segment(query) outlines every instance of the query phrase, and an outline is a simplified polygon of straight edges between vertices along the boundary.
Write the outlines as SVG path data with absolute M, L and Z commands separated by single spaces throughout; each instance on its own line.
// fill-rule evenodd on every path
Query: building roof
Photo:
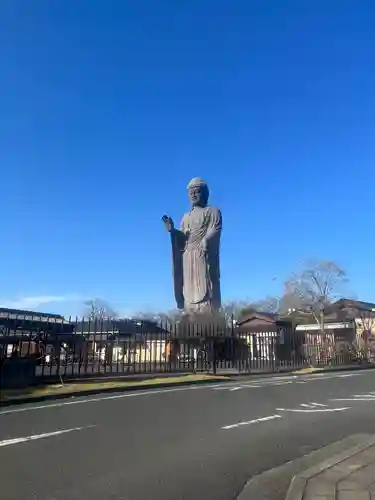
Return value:
M 375 303 L 363 301 L 360 301 L 352 299 L 348 299 L 342 298 L 334 303 L 332 305 L 341 309 L 344 308 L 350 308 L 371 311 L 375 309 Z
M 270 323 L 276 323 L 278 320 L 278 315 L 273 313 L 267 312 L 259 312 L 253 311 L 242 318 L 238 321 L 236 322 L 236 326 L 241 326 L 251 321 L 256 319 L 261 320 L 263 320 Z
M 349 329 L 353 330 L 353 322 L 348 321 L 346 322 L 333 322 L 325 323 L 324 326 L 325 331 L 331 331 L 345 329 Z M 315 331 L 319 333 L 321 332 L 321 325 L 316 323 L 312 323 L 314 324 L 301 324 L 296 326 L 295 330 L 298 331 L 303 331 L 307 332 L 311 331 Z
M 143 335 L 159 333 L 166 333 L 166 330 L 157 325 L 157 323 L 148 320 L 128 319 L 96 319 L 89 321 L 84 320 L 75 324 L 75 329 L 76 333 L 88 334 L 105 335 L 109 334 L 112 335 L 128 335 L 143 334 Z
M 11 319 L 33 321 L 39 321 L 50 323 L 69 323 L 63 316 L 55 314 L 45 313 L 33 311 L 26 310 L 22 310 L 7 308 L 0 308 L 0 318 L 5 319 Z
M 330 305 L 326 306 L 324 311 L 325 317 L 329 317 L 329 320 L 344 321 L 357 317 L 364 314 L 375 314 L 375 305 L 374 303 L 343 298 Z

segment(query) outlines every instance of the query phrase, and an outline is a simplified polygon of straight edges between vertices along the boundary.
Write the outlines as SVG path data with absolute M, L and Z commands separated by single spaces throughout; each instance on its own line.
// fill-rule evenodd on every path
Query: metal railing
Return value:
M 319 332 L 313 335 L 296 331 L 292 328 L 275 328 L 271 331 L 244 331 L 233 326 L 233 322 L 226 323 L 177 325 L 159 324 L 143 321 L 113 320 L 84 320 L 52 322 L 31 327 L 29 319 L 24 324 L 19 318 L 16 325 L 13 318 L 0 334 L 0 363 L 2 386 L 12 385 L 11 377 L 26 366 L 30 384 L 39 382 L 87 377 L 117 376 L 182 372 L 211 372 L 215 373 L 230 372 L 240 373 L 263 372 L 275 372 L 311 366 L 335 366 L 355 364 L 361 361 L 361 357 L 355 347 L 355 333 L 348 331 L 348 338 L 336 343 L 334 336 L 322 336 Z

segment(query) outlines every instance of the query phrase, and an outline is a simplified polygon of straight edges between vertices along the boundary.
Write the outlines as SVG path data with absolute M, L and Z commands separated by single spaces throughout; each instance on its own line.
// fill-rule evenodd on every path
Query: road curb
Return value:
M 169 382 L 156 384 L 154 383 L 138 385 L 139 386 L 117 387 L 102 388 L 61 394 L 50 394 L 41 396 L 12 399 L 0 402 L 0 408 L 20 405 L 32 403 L 38 403 L 53 400 L 68 399 L 72 398 L 92 396 L 100 394 L 108 394 L 113 393 L 141 391 L 146 390 L 176 387 L 177 388 L 182 386 L 205 385 L 231 382 L 232 381 L 229 377 L 228 379 L 211 379 L 193 381 Z
M 303 500 L 305 489 L 308 481 L 312 478 L 331 468 L 347 459 L 352 457 L 365 450 L 375 445 L 375 435 L 364 435 L 362 439 L 359 439 L 360 443 L 331 457 L 316 465 L 293 477 L 285 500 Z
M 298 375 L 322 373 L 338 372 L 347 371 L 359 371 L 375 369 L 375 364 L 370 364 L 368 365 L 359 365 L 338 367 L 324 368 L 312 368 L 307 369 L 293 370 L 292 373 Z
M 286 373 L 292 373 L 290 371 L 277 373 L 273 372 L 265 373 L 230 374 L 232 375 L 217 374 L 218 378 L 198 380 L 196 381 L 192 380 L 177 382 L 154 383 L 121 387 L 113 387 L 93 389 L 83 391 L 79 391 L 61 394 L 50 394 L 41 396 L 29 397 L 20 397 L 16 399 L 11 399 L 4 401 L 0 401 L 0 408 L 4 407 L 20 405 L 31 403 L 37 403 L 52 400 L 68 399 L 82 396 L 83 397 L 105 393 L 126 392 L 130 392 L 140 390 L 146 390 L 184 386 L 195 385 L 205 385 L 233 382 L 240 383 L 242 378 L 245 382 L 249 379 L 255 380 L 264 377 L 269 378 L 281 376 Z M 71 383 L 78 380 L 65 380 L 66 384 Z M 150 375 L 150 381 L 159 377 Z M 185 376 L 176 374 L 176 377 Z M 109 379 L 103 378 L 103 382 Z
M 139 390 L 147 390 L 185 386 L 194 385 L 206 385 L 222 383 L 235 382 L 240 383 L 240 377 L 246 381 L 249 379 L 255 379 L 258 377 L 277 377 L 287 373 L 291 374 L 291 371 L 277 373 L 273 372 L 265 373 L 229 374 L 231 375 L 220 374 L 214 379 L 192 380 L 177 382 L 153 383 L 121 387 L 113 387 L 93 389 L 60 394 L 53 394 L 31 397 L 21 397 L 4 401 L 0 401 L 0 408 L 12 406 L 22 405 L 30 403 L 37 403 L 54 400 L 69 399 L 71 398 L 93 396 L 100 394 L 107 394 L 119 392 L 133 392 Z M 157 378 L 150 374 L 150 380 Z M 67 380 L 66 384 L 73 382 L 72 380 Z M 181 376 L 177 374 L 176 377 Z
M 370 364 L 347 366 L 341 366 L 326 368 L 297 369 L 293 368 L 282 368 L 277 371 L 272 371 L 241 373 L 235 373 L 227 375 L 234 379 L 243 376 L 259 376 L 274 375 L 274 376 L 286 374 L 301 375 L 305 375 L 321 373 L 330 373 L 350 371 L 359 371 L 370 370 L 375 369 L 375 363 Z M 222 374 L 225 376 L 225 373 Z
M 236 498 L 236 500 L 279 500 L 285 497 L 291 485 L 291 481 L 305 471 L 324 462 L 331 457 L 336 456 L 360 444 L 366 445 L 373 436 L 366 434 L 354 434 L 337 441 L 332 442 L 293 459 L 266 471 L 252 477 L 248 480 L 242 490 Z
M 60 399 L 68 399 L 81 397 L 94 396 L 101 394 L 109 394 L 117 392 L 130 392 L 157 389 L 195 385 L 225 384 L 229 382 L 236 382 L 240 383 L 239 378 L 242 377 L 245 381 L 259 377 L 269 376 L 273 375 L 274 377 L 281 376 L 285 373 L 292 373 L 288 372 L 277 373 L 273 372 L 267 373 L 243 373 L 227 375 L 216 374 L 218 378 L 198 380 L 187 380 L 179 382 L 167 382 L 155 384 L 154 383 L 121 387 L 105 387 L 83 391 L 79 391 L 60 394 L 47 394 L 43 396 L 27 397 L 22 397 L 15 399 L 10 399 L 6 401 L 0 401 L 0 408 L 11 406 L 16 406 L 31 403 L 41 403 L 45 401 L 50 401 Z M 157 376 L 153 377 L 150 373 L 150 380 L 157 378 Z M 72 382 L 72 380 L 66 380 L 67 384 Z M 185 376 L 176 374 L 176 377 Z

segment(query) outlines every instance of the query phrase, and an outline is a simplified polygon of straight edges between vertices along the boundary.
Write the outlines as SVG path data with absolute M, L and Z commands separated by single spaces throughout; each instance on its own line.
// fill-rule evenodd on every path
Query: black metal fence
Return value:
M 212 324 L 160 325 L 146 321 L 115 320 L 67 321 L 30 323 L 30 319 L 23 321 L 19 319 L 3 325 L 0 335 L 0 387 L 12 387 L 62 379 L 73 379 L 83 377 L 116 376 L 147 374 L 193 372 L 231 373 L 274 372 L 300 368 L 313 365 L 346 365 L 356 363 L 360 361 L 355 345 L 355 332 L 349 330 L 346 338 L 338 340 L 319 333 L 311 334 L 296 331 L 292 328 L 274 328 L 273 330 L 245 331 L 234 326 L 233 322 Z

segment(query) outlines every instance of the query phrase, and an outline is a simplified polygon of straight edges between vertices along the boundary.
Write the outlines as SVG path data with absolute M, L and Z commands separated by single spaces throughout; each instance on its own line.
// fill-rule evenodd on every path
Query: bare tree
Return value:
M 251 304 L 250 303 L 250 307 L 258 312 L 260 312 L 276 314 L 280 312 L 280 298 L 272 296 L 267 296 L 266 298 L 262 299 Z
M 242 316 L 242 311 L 247 308 L 249 304 L 248 303 L 247 301 L 243 301 L 237 300 L 239 301 L 229 301 L 223 304 L 222 307 L 221 311 L 224 317 L 227 321 L 231 321 L 232 319 L 236 321 Z
M 164 321 L 172 327 L 174 327 L 179 324 L 182 319 L 183 315 L 182 311 L 178 309 L 172 309 L 174 310 L 166 311 L 168 312 L 160 315 L 161 321 Z
M 266 298 L 253 302 L 240 301 L 228 303 L 225 307 L 224 312 L 228 315 L 233 314 L 235 320 L 239 320 L 252 313 L 260 312 L 277 314 L 280 309 L 280 300 L 278 297 L 268 296 Z
M 142 311 L 138 312 L 135 312 L 132 316 L 133 319 L 142 320 L 153 321 L 157 321 L 160 313 L 155 313 L 151 311 Z
M 168 329 L 172 329 L 178 324 L 182 317 L 182 312 L 178 309 L 165 312 L 154 312 L 150 311 L 146 312 L 139 312 L 134 314 L 134 317 L 142 320 L 146 320 L 151 321 L 157 323 L 162 327 Z
M 319 322 L 319 310 L 325 307 L 341 297 L 344 285 L 348 282 L 346 272 L 334 262 L 326 260 L 309 262 L 300 273 L 295 274 L 285 282 L 284 306 L 289 305 L 288 309 L 298 309 L 307 311 L 311 311 L 317 322 Z
M 96 297 L 95 299 L 88 300 L 84 302 L 85 308 L 84 316 L 90 320 L 99 319 L 113 319 L 118 318 L 118 313 L 105 301 Z

